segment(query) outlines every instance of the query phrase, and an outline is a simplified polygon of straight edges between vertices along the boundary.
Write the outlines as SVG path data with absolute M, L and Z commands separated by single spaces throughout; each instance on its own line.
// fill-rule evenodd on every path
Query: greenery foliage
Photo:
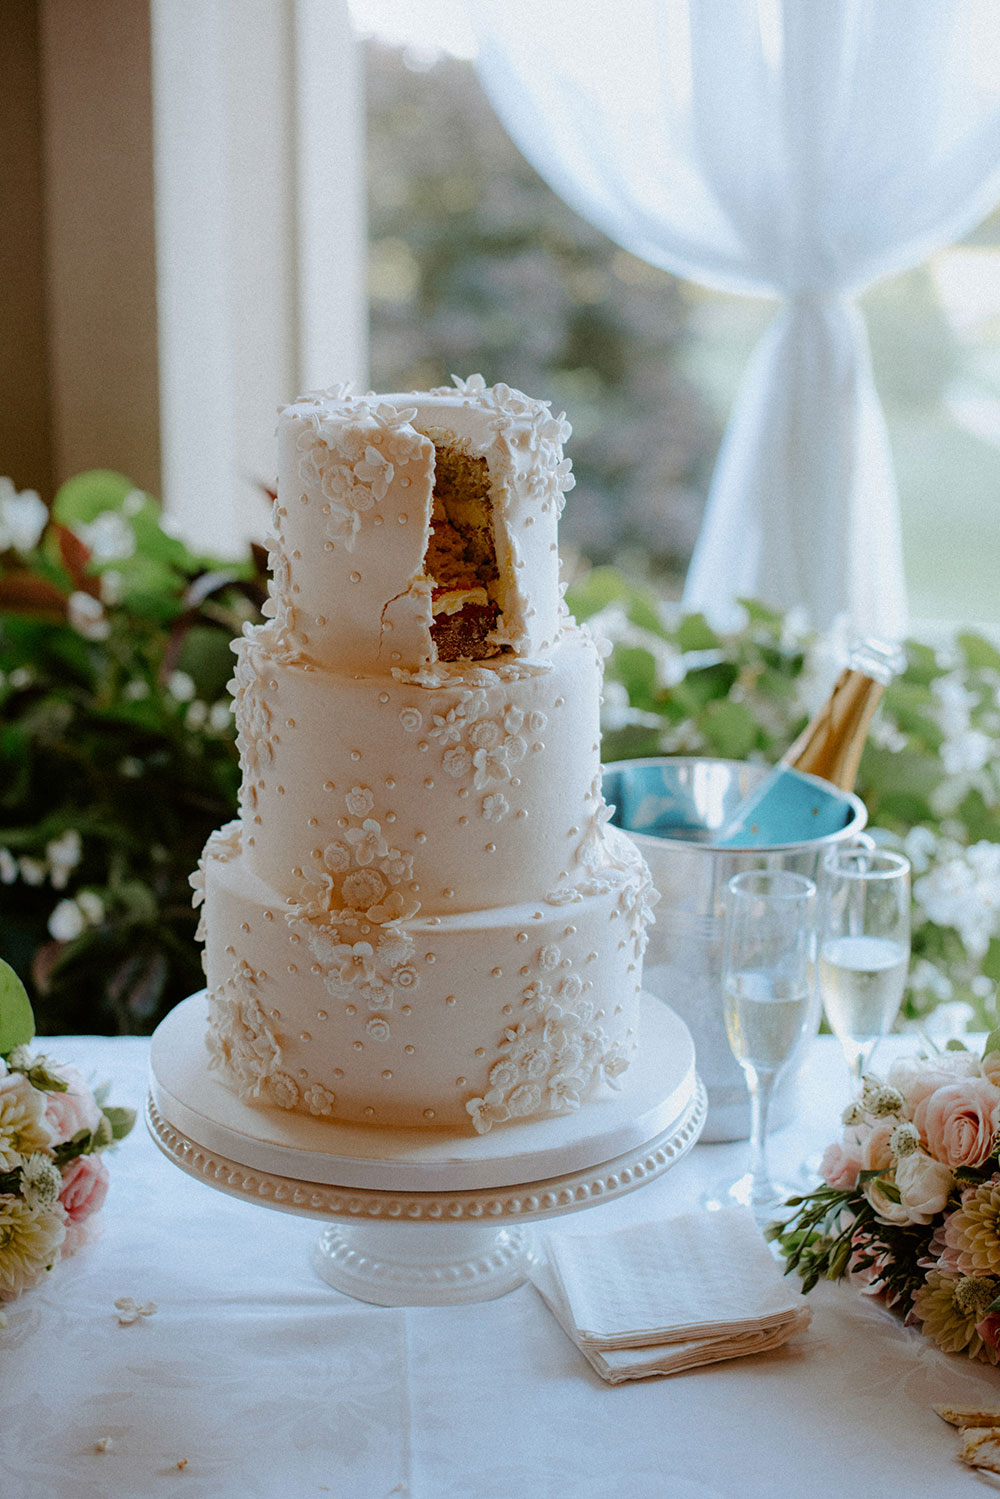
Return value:
M 162 527 L 157 504 L 119 475 L 99 471 L 72 479 L 57 493 L 50 518 L 32 546 L 0 552 L 0 952 L 29 984 L 42 1032 L 146 1031 L 169 1007 L 202 983 L 188 881 L 207 833 L 233 815 L 240 780 L 226 686 L 231 672 L 230 641 L 246 619 L 257 619 L 264 592 L 261 555 L 224 567 L 194 556 Z
M 263 552 L 228 564 L 194 556 L 162 527 L 157 504 L 117 474 L 82 474 L 59 490 L 49 517 L 38 498 L 0 488 L 0 949 L 29 986 L 42 1032 L 144 1031 L 202 982 L 188 882 L 208 833 L 236 815 L 240 774 L 228 695 L 232 638 L 259 616 L 265 593 Z M 858 788 L 881 835 L 903 846 L 914 862 L 914 962 L 905 1014 L 915 1022 L 949 999 L 967 1007 L 962 1016 L 982 1023 L 1000 974 L 1000 656 L 990 641 L 968 632 L 939 649 L 909 641 L 905 673 L 889 688 L 863 759 Z M 584 572 L 567 595 L 572 612 L 610 640 L 604 703 L 604 759 L 680 753 L 774 760 L 791 740 L 831 685 L 841 644 L 754 603 L 741 629 L 720 635 L 700 615 L 683 615 L 613 568 Z

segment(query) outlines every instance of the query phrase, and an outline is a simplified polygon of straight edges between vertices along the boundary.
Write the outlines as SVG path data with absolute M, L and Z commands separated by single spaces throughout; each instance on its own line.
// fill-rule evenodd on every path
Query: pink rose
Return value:
M 849 1190 L 856 1187 L 859 1173 L 862 1168 L 861 1152 L 856 1142 L 845 1141 L 844 1143 L 833 1143 L 827 1147 L 820 1165 L 820 1175 L 827 1185 L 838 1190 Z
M 75 1158 L 63 1171 L 63 1184 L 59 1199 L 67 1215 L 67 1219 L 70 1224 L 80 1223 L 100 1209 L 105 1199 L 109 1183 L 109 1173 L 98 1155 L 83 1155 Z
M 54 1132 L 57 1144 L 68 1141 L 81 1129 L 95 1130 L 100 1122 L 101 1110 L 80 1072 L 72 1064 L 54 1068 L 55 1075 L 67 1082 L 67 1091 L 47 1093 L 45 1110 L 46 1120 Z
M 862 1167 L 866 1170 L 888 1171 L 892 1166 L 895 1159 L 890 1148 L 890 1140 L 899 1121 L 890 1118 L 876 1122 L 867 1134 L 859 1130 L 859 1143 Z
M 886 1079 L 888 1085 L 895 1088 L 903 1095 L 906 1115 L 911 1118 L 918 1104 L 939 1088 L 967 1078 L 982 1076 L 981 1063 L 974 1052 L 949 1052 L 932 1059 L 910 1056 L 897 1059 L 889 1069 Z
M 989 1156 L 997 1127 L 1000 1090 L 983 1078 L 970 1078 L 960 1083 L 952 1083 L 938 1088 L 918 1104 L 913 1117 L 926 1149 L 931 1156 L 954 1169 L 960 1166 L 981 1166 Z

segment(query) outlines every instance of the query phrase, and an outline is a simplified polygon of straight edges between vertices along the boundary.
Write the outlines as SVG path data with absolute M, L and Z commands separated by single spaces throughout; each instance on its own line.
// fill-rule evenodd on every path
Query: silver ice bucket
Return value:
M 749 1133 L 749 1103 L 745 1079 L 728 1046 L 723 1017 L 721 973 L 724 902 L 728 879 L 748 868 L 779 868 L 816 878 L 822 856 L 833 843 L 851 838 L 864 828 L 868 813 L 859 798 L 815 777 L 786 769 L 770 792 L 752 845 L 713 847 L 709 839 L 728 824 L 740 804 L 769 773 L 767 767 L 725 760 L 674 757 L 615 762 L 604 768 L 604 796 L 615 809 L 612 821 L 633 836 L 647 861 L 660 896 L 644 962 L 644 988 L 669 1003 L 688 1025 L 694 1040 L 699 1071 L 708 1093 L 709 1108 L 703 1141 L 744 1139 Z M 790 1079 L 779 1085 L 771 1117 L 776 1125 L 789 1114 Z

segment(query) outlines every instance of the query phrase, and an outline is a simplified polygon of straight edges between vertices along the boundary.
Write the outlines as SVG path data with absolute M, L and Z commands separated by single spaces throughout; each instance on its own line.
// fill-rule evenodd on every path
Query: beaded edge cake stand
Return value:
M 241 1103 L 209 1069 L 205 1040 L 207 998 L 199 993 L 172 1011 L 153 1035 L 146 1121 L 156 1145 L 177 1167 L 216 1190 L 277 1211 L 330 1220 L 312 1254 L 313 1267 L 328 1284 L 360 1300 L 389 1306 L 454 1304 L 494 1299 L 525 1281 L 533 1245 L 527 1223 L 584 1209 L 627 1194 L 661 1176 L 695 1145 L 708 1113 L 705 1091 L 695 1070 L 690 1032 L 670 1008 L 648 995 L 643 995 L 643 1048 L 621 1091 L 569 1116 L 511 1123 L 485 1136 L 456 1140 L 452 1133 L 347 1126 Z

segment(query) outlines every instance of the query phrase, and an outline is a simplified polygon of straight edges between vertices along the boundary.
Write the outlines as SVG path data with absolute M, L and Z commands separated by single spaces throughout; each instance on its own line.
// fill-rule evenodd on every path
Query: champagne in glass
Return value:
M 818 978 L 827 1020 L 843 1048 L 854 1082 L 857 1086 L 879 1039 L 891 1030 L 903 998 L 910 954 L 910 867 L 903 856 L 878 850 L 869 843 L 832 850 L 824 862 Z
M 781 869 L 756 869 L 732 877 L 727 886 L 725 951 L 723 960 L 724 1014 L 730 1046 L 745 1074 L 751 1101 L 750 1161 L 748 1170 L 737 1180 L 706 1196 L 703 1203 L 712 1208 L 736 1202 L 748 1205 L 763 1225 L 793 1190 L 770 1179 L 766 1154 L 769 1109 L 775 1083 L 808 1029 L 814 1013 L 814 900 L 817 887 L 807 877 Z
M 791 1055 L 803 1034 L 811 1013 L 811 989 L 806 979 L 787 979 L 762 970 L 748 970 L 729 974 L 726 980 L 725 1020 L 729 1043 L 735 1057 L 741 1064 L 747 1062 L 759 1069 L 777 1072 Z

